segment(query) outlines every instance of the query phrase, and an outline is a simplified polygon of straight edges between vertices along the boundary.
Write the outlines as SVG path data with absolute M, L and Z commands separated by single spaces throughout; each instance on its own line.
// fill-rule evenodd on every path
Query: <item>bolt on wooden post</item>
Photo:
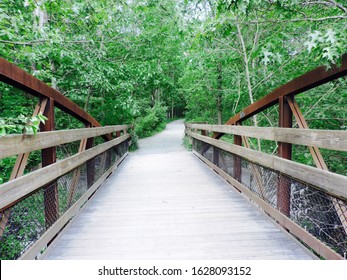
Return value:
M 57 181 L 52 182 L 44 188 L 44 199 L 45 219 L 47 227 L 51 226 L 59 217 L 59 209 L 58 192 Z M 43 114 L 49 120 L 46 120 L 45 124 L 41 124 L 40 129 L 42 132 L 47 131 L 54 131 L 54 99 L 49 99 Z M 41 153 L 42 163 L 42 167 L 50 165 L 56 162 L 56 147 L 49 147 L 51 148 L 42 149 Z
M 288 216 L 290 216 L 290 198 L 291 188 L 290 183 L 286 177 L 280 174 L 278 183 L 277 192 L 277 206 L 279 211 Z M 279 97 L 279 127 L 288 128 L 292 128 L 292 112 L 286 97 Z M 292 156 L 292 144 L 282 142 L 278 142 L 278 156 L 286 159 L 291 160 Z

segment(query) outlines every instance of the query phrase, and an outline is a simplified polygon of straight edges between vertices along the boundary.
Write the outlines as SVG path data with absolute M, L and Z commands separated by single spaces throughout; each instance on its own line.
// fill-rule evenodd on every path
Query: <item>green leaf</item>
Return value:
M 310 53 L 312 49 L 316 47 L 318 45 L 313 41 L 307 41 L 303 44 L 308 47 L 307 48 L 307 49 L 309 53 Z

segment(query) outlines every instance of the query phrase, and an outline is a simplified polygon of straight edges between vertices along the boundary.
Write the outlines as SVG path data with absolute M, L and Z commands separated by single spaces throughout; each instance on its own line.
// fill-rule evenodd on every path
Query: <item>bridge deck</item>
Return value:
M 170 123 L 164 132 L 140 142 L 140 150 L 131 154 L 100 190 L 81 214 L 76 218 L 46 255 L 46 259 L 193 259 L 310 259 L 314 258 L 311 254 L 236 191 L 232 188 L 191 153 L 184 150 L 181 145 L 184 127 L 181 121 Z

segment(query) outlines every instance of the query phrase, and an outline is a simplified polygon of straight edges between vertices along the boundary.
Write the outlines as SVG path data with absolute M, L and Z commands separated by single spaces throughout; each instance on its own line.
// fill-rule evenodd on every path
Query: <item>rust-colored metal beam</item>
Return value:
M 97 127 L 102 126 L 95 119 L 76 104 L 74 103 L 58 91 L 49 86 L 35 77 L 31 75 L 22 69 L 2 58 L 0 58 L 0 81 L 4 82 L 24 91 L 28 93 L 41 98 L 42 97 L 53 99 L 55 103 L 55 106 L 78 119 L 84 123 L 90 123 L 92 126 Z
M 280 212 L 281 212 L 290 218 L 290 198 L 291 188 L 290 183 L 284 175 L 280 173 L 278 182 L 277 193 L 277 206 Z M 279 127 L 286 128 L 292 128 L 292 112 L 288 103 L 287 97 L 279 97 Z M 286 159 L 291 160 L 292 156 L 292 144 L 282 142 L 278 142 L 278 156 Z
M 44 203 L 46 226 L 47 228 L 51 226 L 59 217 L 59 208 L 58 189 L 57 182 L 53 181 L 48 185 L 44 188 Z M 40 131 L 53 131 L 55 126 L 54 117 L 54 100 L 50 98 L 48 101 L 43 114 L 47 119 L 45 123 L 40 126 Z M 56 162 L 56 147 L 45 148 L 47 149 L 42 149 L 41 153 L 42 163 L 42 167 L 47 166 Z
M 74 202 L 75 195 L 77 190 L 78 183 L 80 176 L 81 171 L 80 168 L 78 168 L 73 171 L 72 181 L 71 182 L 68 198 L 67 200 L 68 202 L 68 207 L 71 207 Z M 86 139 L 81 139 L 79 148 L 78 153 L 81 153 L 85 151 L 87 146 L 88 139 L 84 138 Z M 89 125 L 86 126 L 89 127 Z
M 13 180 L 17 178 L 22 176 L 24 173 L 25 169 L 30 153 L 31 152 L 27 152 L 27 153 L 20 154 L 18 155 L 9 180 Z M 0 238 L 3 234 L 11 214 L 11 208 L 5 210 L 4 211 L 1 215 L 0 222 Z M 44 98 L 44 99 L 40 100 L 38 104 L 36 106 L 34 111 L 32 115 L 32 117 L 34 117 L 41 113 L 41 115 L 44 111 L 46 107 L 48 99 Z
M 289 99 L 288 97 L 288 103 L 300 129 L 307 129 L 309 128 L 304 116 L 301 111 L 299 106 L 295 100 L 294 97 L 290 97 Z M 343 227 L 347 235 L 347 204 L 333 197 L 329 196 L 332 202 L 340 220 Z M 328 171 L 328 168 L 320 151 L 319 148 L 313 146 L 309 146 L 309 149 L 313 159 L 317 167 L 317 168 Z
M 88 160 L 86 164 L 87 166 L 87 186 L 88 188 L 92 186 L 94 182 L 95 178 L 95 164 L 93 160 L 89 161 Z M 87 150 L 93 147 L 94 142 L 94 138 L 89 138 L 87 141 L 86 146 L 86 150 Z
M 236 157 L 235 155 L 233 163 L 234 171 L 234 177 L 237 181 L 241 183 L 242 181 L 242 172 L 241 157 L 240 159 L 237 155 Z M 242 136 L 238 135 L 234 135 L 234 143 L 235 145 L 242 146 Z M 236 125 L 242 125 L 242 123 L 241 122 L 237 122 Z
M 245 120 L 275 104 L 278 103 L 280 97 L 284 97 L 290 95 L 295 95 L 316 87 L 338 78 L 342 77 L 347 75 L 347 53 L 342 58 L 342 63 L 340 67 L 334 65 L 328 70 L 323 65 L 298 77 L 274 90 L 263 98 L 255 102 L 236 115 L 232 118 L 228 120 L 226 124 L 234 124 L 238 121 Z
M 238 121 L 243 121 L 264 110 L 279 102 L 279 98 L 301 93 L 326 83 L 333 80 L 347 75 L 347 53 L 342 58 L 341 66 L 333 65 L 328 71 L 325 66 L 321 66 L 294 79 L 291 81 L 279 87 L 264 97 L 250 105 L 229 119 L 225 124 L 230 125 L 235 125 Z M 217 133 L 212 137 L 219 139 L 223 134 L 221 133 Z
M 294 98 L 295 97 L 291 97 L 289 98 L 288 99 L 288 103 L 293 114 L 297 122 L 299 128 L 302 129 L 309 129 L 308 125 L 300 109 L 300 108 Z M 317 167 L 324 170 L 328 170 L 327 166 L 318 148 L 309 146 L 309 149 L 315 163 Z
M 266 192 L 264 188 L 263 183 L 262 176 L 258 169 L 257 169 L 255 164 L 251 162 L 249 162 L 249 164 L 256 186 L 258 189 L 258 193 L 263 200 L 267 199 L 266 198 Z M 245 136 L 241 136 L 242 138 L 242 142 L 243 142 L 245 147 L 249 149 L 251 149 L 249 141 L 249 138 Z

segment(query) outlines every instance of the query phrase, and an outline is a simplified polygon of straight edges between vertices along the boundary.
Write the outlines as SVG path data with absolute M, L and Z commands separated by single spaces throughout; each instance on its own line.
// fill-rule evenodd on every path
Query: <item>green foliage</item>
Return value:
M 186 134 L 183 139 L 183 145 L 188 151 L 192 151 L 192 141 Z
M 21 115 L 15 118 L 7 117 L 9 118 L 0 118 L 0 137 L 9 134 L 36 134 L 39 130 L 40 123 L 44 123 L 47 119 L 46 117 L 41 114 L 36 115 L 38 116 L 30 117 L 26 117 L 23 115 Z
M 134 131 L 131 131 L 130 136 L 131 134 L 131 144 L 129 148 L 129 151 L 134 151 L 138 150 L 139 146 L 138 148 L 138 137 Z
M 136 135 L 140 138 L 148 137 L 152 135 L 156 132 L 162 131 L 164 127 L 165 129 L 166 124 L 165 122 L 166 118 L 166 114 L 167 108 L 159 104 L 157 104 L 152 108 L 148 109 L 145 116 L 140 118 L 139 119 L 136 123 L 135 126 L 135 131 Z
M 92 115 L 103 125 L 111 125 L 128 123 L 135 124 L 135 131 L 132 135 L 132 149 L 136 149 L 138 137 L 147 137 L 164 128 L 167 116 L 172 118 L 185 116 L 188 121 L 213 123 L 224 122 L 250 104 L 292 79 L 320 65 L 339 64 L 341 55 L 347 50 L 347 36 L 346 5 L 344 1 L 335 1 L 341 5 L 333 5 L 334 1 L 278 0 L 203 0 L 114 1 L 96 0 L 24 1 L 2 0 L 0 4 L 0 56 L 12 62 L 58 90 Z M 296 97 L 310 128 L 323 129 L 346 129 L 347 83 L 343 78 Z M 41 115 L 30 118 L 38 99 L 0 82 L 0 136 L 16 133 L 35 134 L 46 119 Z M 346 175 L 346 153 L 322 150 L 323 156 L 331 171 Z M 274 126 L 278 125 L 278 107 L 274 106 L 243 125 Z M 84 124 L 56 108 L 55 113 L 55 129 L 84 128 Z M 292 159 L 310 165 L 314 164 L 307 148 L 294 146 Z M 8 180 L 16 158 L 12 157 L 0 160 L 1 175 L 0 184 Z M 270 141 L 260 141 L 261 150 L 270 153 L 276 151 L 276 144 Z M 30 156 L 27 169 L 35 167 L 40 161 L 40 152 L 35 152 Z M 257 147 L 258 139 L 250 139 L 251 147 Z M 14 251 L 22 250 L 13 240 Z M 224 136 L 224 140 L 232 142 L 232 137 Z M 185 139 L 185 145 L 190 146 L 189 141 Z

